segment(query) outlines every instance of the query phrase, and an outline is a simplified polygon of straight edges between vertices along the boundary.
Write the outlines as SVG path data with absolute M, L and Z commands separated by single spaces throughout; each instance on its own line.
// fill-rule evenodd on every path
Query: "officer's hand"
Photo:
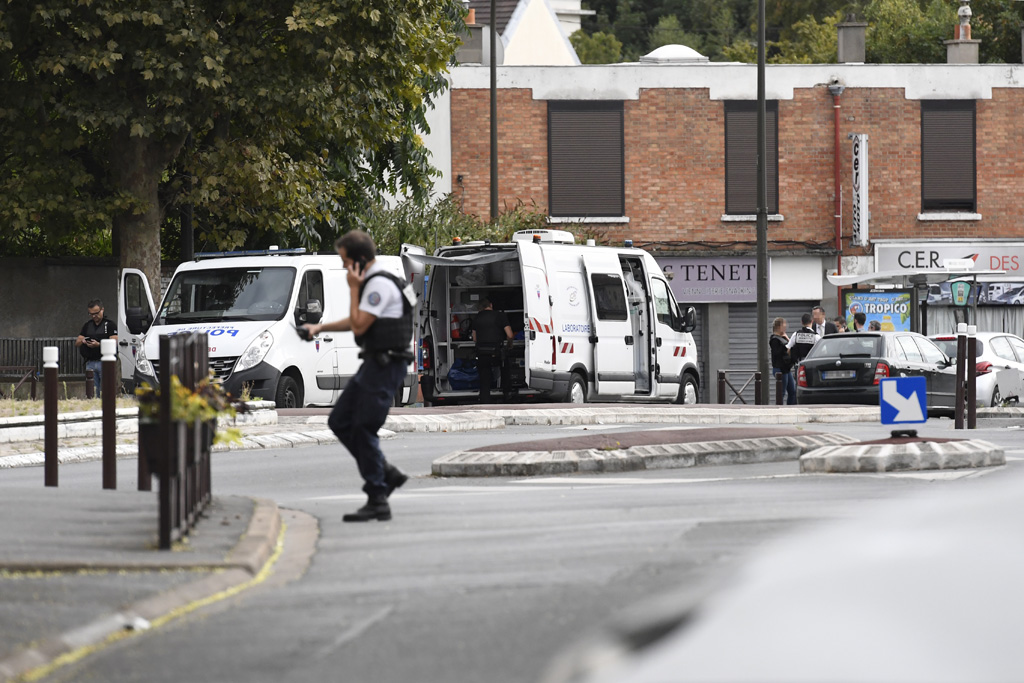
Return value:
M 317 324 L 303 324 L 296 329 L 300 330 L 300 335 L 304 340 L 309 341 L 321 331 L 321 325 Z
M 358 263 L 353 263 L 353 266 L 347 270 L 347 282 L 350 289 L 354 290 L 358 288 L 365 278 L 364 277 L 363 266 Z

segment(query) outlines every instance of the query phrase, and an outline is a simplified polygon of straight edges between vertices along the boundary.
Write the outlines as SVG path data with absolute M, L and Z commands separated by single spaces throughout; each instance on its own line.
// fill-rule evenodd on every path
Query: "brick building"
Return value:
M 771 65 L 767 66 L 770 284 L 770 316 L 782 315 L 798 327 L 799 314 L 820 301 L 832 316 L 839 310 L 838 293 L 825 277 L 829 272 L 864 273 L 887 267 L 904 267 L 913 257 L 900 253 L 982 254 L 1015 276 L 1024 275 L 1024 124 L 1024 68 L 1020 65 Z M 499 199 L 502 204 L 535 203 L 557 225 L 576 232 L 597 232 L 614 244 L 628 238 L 655 254 L 664 267 L 677 271 L 672 285 L 679 301 L 699 305 L 705 369 L 754 367 L 756 343 L 755 193 L 756 163 L 756 68 L 750 65 L 699 62 L 565 67 L 503 67 L 498 70 Z M 466 213 L 489 215 L 489 81 L 486 67 L 464 66 L 452 70 L 451 89 L 437 110 L 430 144 L 445 175 L 438 189 L 461 195 Z M 851 135 L 867 135 L 867 195 L 856 227 L 853 218 L 854 177 Z M 1004 316 L 1004 325 L 1020 327 L 1023 320 Z M 837 222 L 836 170 L 842 205 Z

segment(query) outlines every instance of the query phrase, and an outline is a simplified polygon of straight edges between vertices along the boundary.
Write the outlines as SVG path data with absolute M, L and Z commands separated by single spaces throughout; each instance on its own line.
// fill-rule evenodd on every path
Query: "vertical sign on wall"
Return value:
M 849 137 L 853 140 L 852 151 L 853 201 L 852 206 L 852 246 L 867 246 L 869 242 L 869 214 L 868 191 L 868 134 L 850 134 Z

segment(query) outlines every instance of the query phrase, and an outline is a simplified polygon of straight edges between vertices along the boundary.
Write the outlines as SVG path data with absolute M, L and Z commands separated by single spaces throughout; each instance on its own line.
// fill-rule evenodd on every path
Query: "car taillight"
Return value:
M 878 385 L 881 379 L 889 378 L 890 374 L 890 368 L 885 362 L 877 362 L 874 373 L 874 384 Z
M 979 375 L 986 374 L 992 371 L 992 363 L 985 361 L 976 363 L 976 374 Z
M 421 342 L 422 353 L 421 357 L 422 367 L 425 370 L 429 370 L 431 367 L 430 338 L 424 338 Z
M 800 387 L 807 387 L 806 372 L 804 365 L 799 365 L 797 372 L 797 385 Z

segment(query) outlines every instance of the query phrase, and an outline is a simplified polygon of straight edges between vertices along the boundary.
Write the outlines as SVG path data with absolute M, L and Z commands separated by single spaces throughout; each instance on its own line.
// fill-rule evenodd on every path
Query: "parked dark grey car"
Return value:
M 826 336 L 818 342 L 797 369 L 797 400 L 799 404 L 842 403 L 879 405 L 879 380 L 886 378 L 921 376 L 927 380 L 928 414 L 950 414 L 954 410 L 956 377 L 954 364 L 937 345 L 922 335 L 911 332 L 884 332 L 848 333 Z

